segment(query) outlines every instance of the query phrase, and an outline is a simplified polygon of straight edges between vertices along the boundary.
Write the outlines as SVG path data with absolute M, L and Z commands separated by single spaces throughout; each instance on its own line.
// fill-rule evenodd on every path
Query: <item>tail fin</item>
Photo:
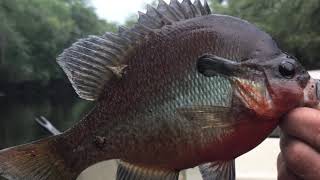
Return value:
M 64 161 L 57 154 L 53 153 L 54 140 L 58 137 L 55 136 L 38 141 L 28 144 L 6 149 L 0 151 L 0 175 L 9 179 L 37 180 L 69 180 L 76 179 L 77 174 L 72 173 L 68 171 L 64 164 Z

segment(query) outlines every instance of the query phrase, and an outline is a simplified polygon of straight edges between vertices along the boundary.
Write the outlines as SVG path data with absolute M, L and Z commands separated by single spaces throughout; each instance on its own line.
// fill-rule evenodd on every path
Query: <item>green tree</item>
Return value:
M 101 34 L 105 31 L 115 30 L 115 25 L 107 22 L 98 18 L 92 7 L 88 6 L 86 0 L 1 0 L 0 5 L 0 80 L 4 81 L 19 82 L 31 80 L 45 83 L 52 79 L 62 78 L 62 73 L 55 61 L 57 55 L 61 53 L 63 49 L 67 47 L 78 38 L 87 36 L 89 34 Z

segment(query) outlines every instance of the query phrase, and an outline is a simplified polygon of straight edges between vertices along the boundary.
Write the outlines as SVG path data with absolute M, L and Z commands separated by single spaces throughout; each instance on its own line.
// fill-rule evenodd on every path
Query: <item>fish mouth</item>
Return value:
M 320 80 L 316 80 L 316 91 L 317 99 L 320 100 Z
M 307 84 L 304 90 L 304 103 L 303 101 L 304 106 L 310 107 L 318 109 L 320 109 L 320 80 L 311 78 Z

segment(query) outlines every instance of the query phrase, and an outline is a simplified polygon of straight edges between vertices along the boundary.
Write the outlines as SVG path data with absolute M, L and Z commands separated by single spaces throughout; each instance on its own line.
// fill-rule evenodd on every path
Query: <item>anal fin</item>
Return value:
M 200 172 L 202 176 L 203 180 L 235 180 L 235 161 L 233 160 L 229 161 L 225 161 L 227 162 L 222 161 L 216 162 L 207 163 L 199 166 Z
M 162 169 L 158 169 L 152 168 L 143 167 L 132 164 L 126 162 L 120 161 L 118 166 L 116 180 L 178 180 L 179 175 L 178 171 Z

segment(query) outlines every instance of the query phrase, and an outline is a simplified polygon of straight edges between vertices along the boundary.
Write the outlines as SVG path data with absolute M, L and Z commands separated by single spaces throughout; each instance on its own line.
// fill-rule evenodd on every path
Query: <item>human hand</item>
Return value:
M 280 144 L 281 152 L 278 157 L 277 168 L 278 166 L 278 180 L 320 180 L 320 115 L 320 111 L 318 110 L 307 108 L 297 108 L 289 113 L 283 120 L 280 126 L 283 132 L 280 140 Z

